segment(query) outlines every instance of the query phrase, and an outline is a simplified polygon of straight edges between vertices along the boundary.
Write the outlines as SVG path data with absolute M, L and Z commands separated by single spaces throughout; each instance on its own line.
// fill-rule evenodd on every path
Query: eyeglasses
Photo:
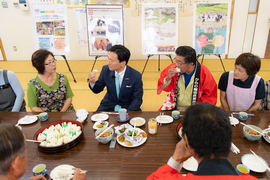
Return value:
M 186 63 L 182 63 L 182 62 L 178 60 L 177 61 L 175 57 L 174 59 L 176 63 L 177 64 L 181 66 L 185 64 L 188 64 Z
M 56 64 L 57 60 L 53 58 L 54 59 L 49 62 L 50 63 L 45 63 L 45 65 L 52 65 L 52 63 Z

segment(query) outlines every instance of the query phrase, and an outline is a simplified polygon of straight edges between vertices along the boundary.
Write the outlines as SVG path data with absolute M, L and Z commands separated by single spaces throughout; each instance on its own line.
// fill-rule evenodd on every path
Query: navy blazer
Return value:
M 126 65 L 126 69 L 121 86 L 120 92 L 119 95 L 119 99 L 117 98 L 115 82 L 115 71 L 113 71 L 109 70 L 108 65 L 103 66 L 103 67 L 99 77 L 95 84 L 93 88 L 92 89 L 89 83 L 89 85 L 90 89 L 96 94 L 102 92 L 105 86 L 107 87 L 107 92 L 100 104 L 100 105 L 97 110 L 98 111 L 114 111 L 114 107 L 118 104 L 119 105 L 123 108 L 125 108 L 129 111 L 138 111 L 142 110 L 140 109 L 142 102 L 143 91 L 142 74 L 137 71 L 129 66 Z

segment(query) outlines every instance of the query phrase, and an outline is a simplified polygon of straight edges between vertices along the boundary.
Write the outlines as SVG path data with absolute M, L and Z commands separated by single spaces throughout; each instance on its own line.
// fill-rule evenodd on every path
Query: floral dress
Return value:
M 64 82 L 64 75 L 59 73 L 58 72 L 59 81 L 59 85 L 58 89 L 50 91 L 45 90 L 39 83 L 36 79 L 33 79 L 29 81 L 38 89 L 39 93 L 37 107 L 41 108 L 43 111 L 48 112 L 60 112 L 64 105 L 66 99 L 66 95 L 67 91 L 66 86 Z M 67 112 L 75 111 L 73 105 L 71 104 L 69 108 L 68 107 Z

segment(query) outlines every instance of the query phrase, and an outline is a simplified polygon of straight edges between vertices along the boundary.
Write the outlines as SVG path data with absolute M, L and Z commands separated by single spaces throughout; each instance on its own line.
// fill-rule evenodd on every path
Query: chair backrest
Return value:
M 260 106 L 258 110 L 270 110 L 270 80 L 266 81 L 265 82 L 265 97 L 266 98 L 262 99 Z

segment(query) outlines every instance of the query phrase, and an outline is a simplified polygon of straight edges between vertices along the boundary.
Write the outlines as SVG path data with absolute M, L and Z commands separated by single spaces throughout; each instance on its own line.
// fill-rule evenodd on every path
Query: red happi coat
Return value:
M 192 99 L 195 102 L 206 102 L 215 105 L 217 101 L 217 85 L 212 75 L 206 66 L 202 65 L 197 62 L 197 68 L 195 72 L 194 73 L 198 72 L 199 79 L 199 83 L 198 82 L 198 78 L 196 78 L 196 73 L 195 76 L 194 81 L 195 86 L 193 88 L 193 94 L 197 92 L 197 96 Z M 159 111 L 164 110 L 170 110 L 175 108 L 177 100 L 176 94 L 177 88 L 177 83 L 179 78 L 182 74 L 177 73 L 176 75 L 172 77 L 170 84 L 165 88 L 163 89 L 161 88 L 164 80 L 167 76 L 168 71 L 171 67 L 172 66 L 176 66 L 176 63 L 173 63 L 163 70 L 158 81 L 158 87 L 157 92 L 158 96 L 162 91 L 170 92 L 167 96 L 165 101 L 161 107 L 160 107 Z

